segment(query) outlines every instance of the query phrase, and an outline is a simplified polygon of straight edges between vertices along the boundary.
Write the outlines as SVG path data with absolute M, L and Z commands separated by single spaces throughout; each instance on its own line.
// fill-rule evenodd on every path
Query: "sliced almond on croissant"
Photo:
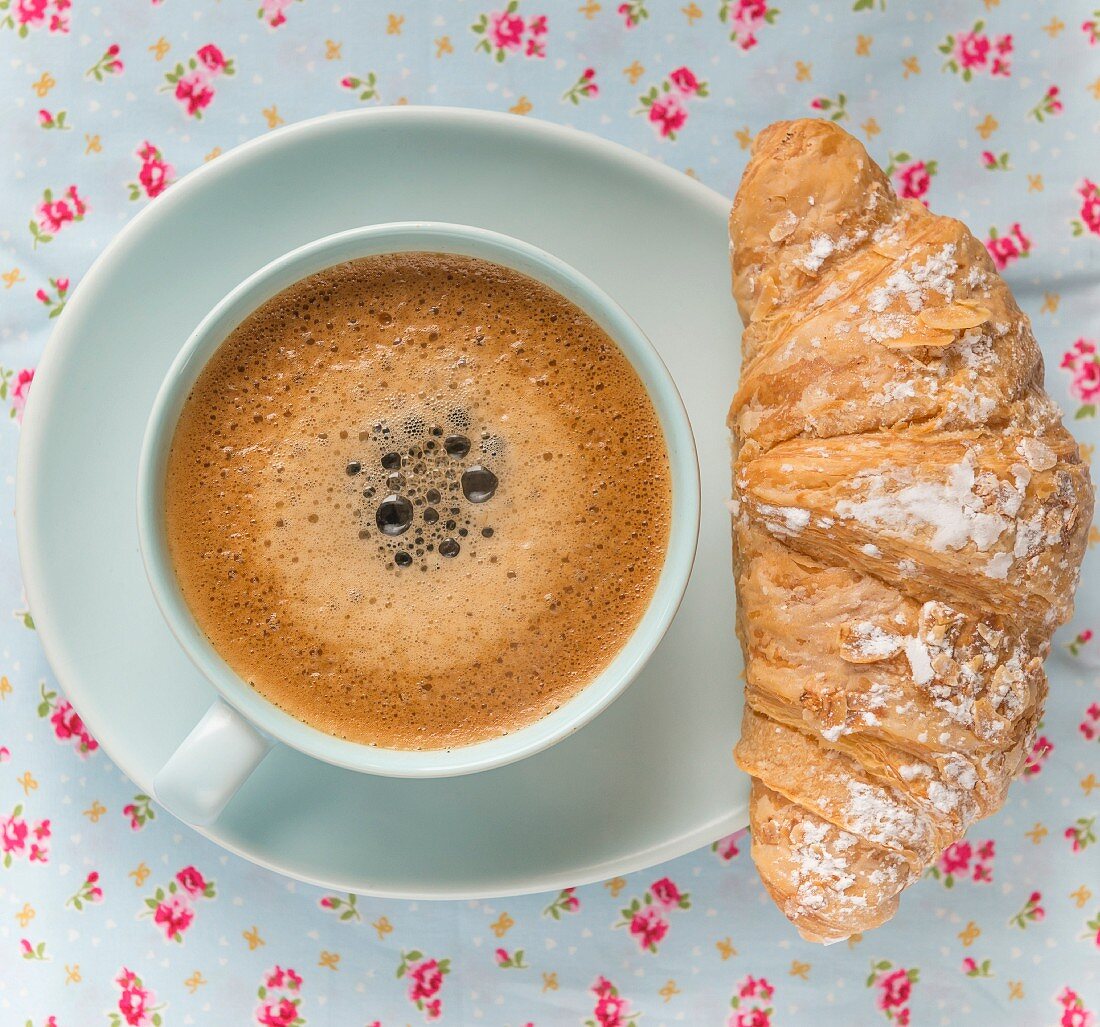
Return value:
M 904 258 L 907 254 L 906 248 L 899 243 L 892 243 L 888 241 L 880 241 L 873 244 L 871 248 L 875 253 L 884 258 L 893 261 Z
M 935 330 L 957 332 L 977 327 L 991 319 L 991 313 L 987 308 L 975 305 L 973 306 L 956 303 L 933 308 L 924 308 L 918 315 L 919 320 L 928 327 Z
M 914 330 L 905 333 L 896 338 L 885 338 L 879 341 L 883 347 L 893 350 L 904 350 L 922 348 L 942 349 L 952 345 L 956 341 L 957 337 L 953 331 L 930 330 L 926 331 Z
M 753 322 L 764 319 L 778 306 L 779 291 L 772 276 L 768 275 L 763 277 L 756 303 L 753 309 L 751 318 Z

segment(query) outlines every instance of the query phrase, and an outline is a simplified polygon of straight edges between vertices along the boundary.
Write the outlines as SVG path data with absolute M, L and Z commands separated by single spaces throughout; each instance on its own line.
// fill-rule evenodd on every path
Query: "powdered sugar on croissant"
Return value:
M 752 776 L 753 855 L 769 892 L 806 938 L 835 941 L 892 917 L 899 893 L 972 823 L 998 809 L 1030 746 L 1048 688 L 1042 666 L 1054 629 L 1068 618 L 1094 504 L 1088 471 L 1042 384 L 1042 360 L 1030 327 L 982 245 L 963 224 L 896 197 L 887 178 L 858 142 L 830 121 L 776 123 L 758 135 L 730 217 L 733 292 L 744 321 L 742 378 L 728 417 L 733 437 L 733 530 L 739 634 L 746 656 L 746 713 L 736 761 Z

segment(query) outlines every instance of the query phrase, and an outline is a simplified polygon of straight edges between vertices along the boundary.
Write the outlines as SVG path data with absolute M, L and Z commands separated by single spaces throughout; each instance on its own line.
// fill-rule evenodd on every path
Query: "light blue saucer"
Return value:
M 740 656 L 734 637 L 728 518 L 728 449 L 724 415 L 737 379 L 740 326 L 729 294 L 726 199 L 671 169 L 585 134 L 518 117 L 452 109 L 392 108 L 339 114 L 278 131 L 241 147 L 188 176 L 136 217 L 86 275 L 60 320 L 40 365 L 23 426 L 17 499 L 20 547 L 28 597 L 42 641 L 61 684 L 108 754 L 143 790 L 212 701 L 213 691 L 175 642 L 154 604 L 138 554 L 134 491 L 141 438 L 157 388 L 184 340 L 222 295 L 274 257 L 310 240 L 356 226 L 389 221 L 436 220 L 481 226 L 535 243 L 588 275 L 635 318 L 659 350 L 679 386 L 695 430 L 702 476 L 702 522 L 695 570 L 679 614 L 653 658 L 625 695 L 576 735 L 519 763 L 467 777 L 419 781 L 361 775 L 280 747 L 267 759 L 205 835 L 259 864 L 330 888 L 391 896 L 458 898 L 548 890 L 602 879 L 671 858 L 746 825 L 748 783 L 731 762 L 741 714 Z

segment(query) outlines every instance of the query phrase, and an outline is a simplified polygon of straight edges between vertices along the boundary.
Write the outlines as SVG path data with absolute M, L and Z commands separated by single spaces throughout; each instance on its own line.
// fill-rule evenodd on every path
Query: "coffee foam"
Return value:
M 262 695 L 305 722 L 342 738 L 393 748 L 426 749 L 464 745 L 514 731 L 558 707 L 592 680 L 624 644 L 647 606 L 663 564 L 671 513 L 670 474 L 661 427 L 643 385 L 622 353 L 588 316 L 550 289 L 506 268 L 465 257 L 418 253 L 374 257 L 339 265 L 296 284 L 260 308 L 234 331 L 204 369 L 185 406 L 170 452 L 166 500 L 169 547 L 183 594 L 203 630 L 228 663 Z M 391 492 L 406 497 L 414 508 L 410 530 L 392 538 L 378 529 L 378 506 Z M 472 504 L 462 493 L 461 474 L 475 464 L 492 472 L 499 482 L 490 500 Z M 470 439 L 470 453 L 453 458 L 440 448 L 450 434 Z M 399 453 L 401 485 L 391 487 L 382 457 Z M 458 555 L 439 555 L 445 539 L 458 544 Z

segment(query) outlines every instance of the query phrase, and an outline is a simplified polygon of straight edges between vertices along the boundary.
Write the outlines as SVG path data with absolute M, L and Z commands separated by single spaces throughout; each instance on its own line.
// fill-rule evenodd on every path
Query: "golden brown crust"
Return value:
M 1031 743 L 1048 687 L 1041 667 L 1054 629 L 1068 618 L 1094 504 L 1088 470 L 1042 386 L 1042 361 L 1028 323 L 980 243 L 963 224 L 899 199 L 860 143 L 829 121 L 779 122 L 759 134 L 730 216 L 733 291 L 745 324 L 742 377 L 728 417 L 734 446 L 732 510 L 739 635 L 746 657 L 746 713 L 736 759 L 753 777 L 753 855 L 772 896 L 806 937 L 833 941 L 885 921 L 896 910 L 897 894 L 975 819 L 997 810 Z M 844 886 L 839 892 L 810 872 L 823 866 Z

